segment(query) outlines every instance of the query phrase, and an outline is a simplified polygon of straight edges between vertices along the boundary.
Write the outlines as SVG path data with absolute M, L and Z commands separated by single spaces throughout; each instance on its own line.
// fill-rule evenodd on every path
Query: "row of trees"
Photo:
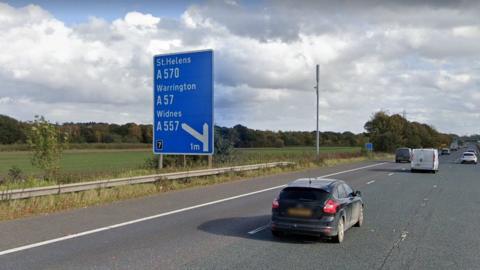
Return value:
M 138 125 L 134 123 L 130 123 L 122 125 L 102 123 L 89 122 L 87 123 L 65 123 L 56 125 L 61 132 L 67 134 L 71 143 L 152 143 L 152 125 Z M 21 144 L 27 143 L 27 138 L 30 131 L 35 122 L 22 122 L 4 115 L 0 115 L 0 144 L 12 144 L 16 143 Z
M 130 123 L 122 125 L 90 122 L 91 123 L 67 123 L 56 125 L 62 133 L 68 134 L 69 143 L 152 143 L 152 125 L 139 125 L 134 123 Z M 237 125 L 231 128 L 216 126 L 215 132 L 219 134 L 222 138 L 231 142 L 234 147 L 240 147 L 244 148 L 255 147 L 273 147 L 296 146 L 311 146 L 315 145 L 316 136 L 314 132 L 290 131 L 285 132 L 281 131 L 276 132 L 270 131 L 254 130 L 241 125 Z M 27 136 L 34 122 L 21 122 L 7 116 L 0 115 L 0 144 L 12 144 L 14 143 L 23 144 L 27 142 Z M 349 132 L 338 133 L 336 132 L 321 132 L 320 137 L 320 144 L 324 146 L 351 146 L 362 145 L 366 141 L 364 134 L 356 134 Z
M 300 131 L 280 131 L 276 132 L 272 131 L 266 131 L 250 129 L 241 125 L 237 125 L 232 128 L 222 127 L 216 127 L 216 133 L 220 133 L 222 137 L 231 141 L 235 147 L 241 148 L 262 147 L 273 147 L 296 146 L 311 146 L 315 145 L 316 137 L 316 132 Z M 366 141 L 364 134 L 356 134 L 349 132 L 337 133 L 339 132 L 327 132 L 320 132 L 320 144 L 323 146 L 353 146 L 362 145 Z
M 480 134 L 474 134 L 476 135 L 464 136 L 463 136 L 459 138 L 463 141 L 476 142 L 480 142 Z
M 325 146 L 362 146 L 367 142 L 373 142 L 376 151 L 392 152 L 398 147 L 405 146 L 413 148 L 424 147 L 438 147 L 449 144 L 456 136 L 452 134 L 442 134 L 429 125 L 416 122 L 410 122 L 397 114 L 391 116 L 383 112 L 377 112 L 364 126 L 366 133 L 355 134 L 351 132 L 320 132 L 320 145 Z M 66 134 L 70 143 L 152 143 L 152 125 L 141 125 L 130 123 L 122 125 L 90 122 L 92 123 L 65 123 L 56 126 L 62 134 Z M 244 148 L 257 147 L 311 146 L 315 145 L 316 136 L 315 132 L 301 131 L 265 131 L 251 129 L 241 125 L 237 125 L 231 128 L 216 126 L 215 133 L 224 140 L 236 147 Z M 21 122 L 7 116 L 0 115 L 0 144 L 27 143 L 27 139 L 34 122 Z
M 370 140 L 374 145 L 376 151 L 393 152 L 397 147 L 424 148 L 436 148 L 449 145 L 453 139 L 457 138 L 457 136 L 453 134 L 444 134 L 439 132 L 431 126 L 416 122 L 410 122 L 398 114 L 389 115 L 384 112 L 377 112 L 365 125 L 364 127 Z

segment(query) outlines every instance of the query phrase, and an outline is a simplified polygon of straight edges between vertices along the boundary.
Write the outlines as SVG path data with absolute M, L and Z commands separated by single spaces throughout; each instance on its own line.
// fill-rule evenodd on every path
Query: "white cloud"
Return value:
M 452 29 L 454 37 L 455 36 L 469 38 L 479 38 L 480 36 L 480 27 L 478 26 L 460 26 Z
M 471 2 L 464 2 L 460 5 L 421 5 L 386 2 L 383 7 L 367 1 L 362 5 L 327 5 L 323 1 L 299 4 L 291 1 L 267 2 L 262 6 L 244 6 L 241 2 L 227 1 L 191 6 L 177 19 L 163 18 L 134 11 L 110 22 L 98 17 L 93 17 L 80 25 L 67 25 L 39 6 L 16 8 L 0 3 L 0 113 L 28 120 L 36 114 L 42 114 L 54 121 L 151 122 L 152 56 L 156 54 L 210 48 L 215 50 L 216 108 L 216 122 L 221 125 L 242 124 L 259 129 L 313 130 L 315 118 L 314 70 L 316 63 L 321 65 L 320 97 L 322 130 L 350 131 L 361 132 L 364 124 L 375 110 L 383 109 L 396 114 L 406 109 L 410 120 L 425 121 L 444 131 L 462 133 L 478 133 L 478 105 L 480 101 L 480 65 L 478 51 L 480 22 Z
M 148 28 L 155 29 L 157 24 L 160 22 L 160 18 L 155 17 L 150 14 L 144 14 L 137 12 L 130 12 L 125 16 L 124 21 L 127 25 L 143 28 Z

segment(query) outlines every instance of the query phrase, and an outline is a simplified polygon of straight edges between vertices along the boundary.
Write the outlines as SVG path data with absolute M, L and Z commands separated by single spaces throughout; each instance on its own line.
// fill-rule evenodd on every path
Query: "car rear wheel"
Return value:
M 337 225 L 337 234 L 333 239 L 335 243 L 342 243 L 344 239 L 344 222 L 343 218 L 340 218 Z
M 284 236 L 283 235 L 283 233 L 279 231 L 276 231 L 272 230 L 271 232 L 273 236 L 278 237 Z
M 353 226 L 357 227 L 361 227 L 363 225 L 364 219 L 363 206 L 361 206 L 359 215 L 357 223 Z

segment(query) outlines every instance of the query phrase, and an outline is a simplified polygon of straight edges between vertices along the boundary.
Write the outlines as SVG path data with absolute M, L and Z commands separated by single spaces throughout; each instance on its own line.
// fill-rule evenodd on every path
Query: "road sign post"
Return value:
M 319 74 L 319 66 L 317 63 L 316 68 L 316 87 L 315 85 L 316 93 L 316 150 L 317 162 L 320 158 L 319 145 Z
M 367 143 L 366 142 L 365 147 L 368 152 L 372 152 L 373 150 L 373 143 Z
M 158 55 L 154 56 L 154 96 L 153 149 L 154 154 L 189 155 L 212 155 L 214 150 L 213 136 L 214 131 L 213 112 L 213 50 L 200 51 Z
M 213 166 L 213 155 L 208 155 L 208 168 L 212 168 Z
M 161 153 L 158 158 L 158 167 L 159 171 L 161 169 L 163 169 L 163 156 Z

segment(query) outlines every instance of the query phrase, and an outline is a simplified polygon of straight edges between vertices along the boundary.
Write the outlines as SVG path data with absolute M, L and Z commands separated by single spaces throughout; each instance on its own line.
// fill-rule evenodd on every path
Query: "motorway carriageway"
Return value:
M 410 173 L 408 164 L 398 164 L 391 162 L 366 162 L 243 180 L 211 186 L 194 188 L 100 206 L 5 222 L 0 222 L 1 239 L 0 244 L 0 269 L 451 269 L 479 269 L 480 232 L 477 228 L 480 223 L 480 166 L 458 164 L 460 151 L 440 157 L 440 172 L 436 174 L 424 173 Z M 344 180 L 355 189 L 361 190 L 366 204 L 364 227 L 351 229 L 346 232 L 345 242 L 339 245 L 311 237 L 296 237 L 274 238 L 268 229 L 271 201 L 285 184 L 298 178 L 324 176 Z

